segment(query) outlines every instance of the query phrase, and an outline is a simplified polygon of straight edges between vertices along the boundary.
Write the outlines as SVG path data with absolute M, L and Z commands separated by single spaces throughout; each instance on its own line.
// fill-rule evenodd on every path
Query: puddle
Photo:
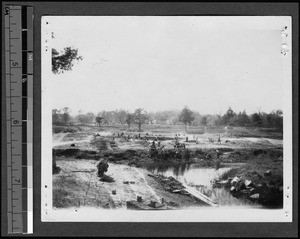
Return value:
M 162 175 L 167 177 L 171 176 L 173 177 L 182 183 L 190 186 L 197 185 L 202 185 L 208 187 L 212 187 L 212 180 L 218 178 L 218 177 L 232 168 L 227 166 L 222 166 L 218 169 L 211 167 L 205 167 L 200 164 L 195 163 L 191 164 L 165 165 L 150 164 L 143 167 L 154 174 Z

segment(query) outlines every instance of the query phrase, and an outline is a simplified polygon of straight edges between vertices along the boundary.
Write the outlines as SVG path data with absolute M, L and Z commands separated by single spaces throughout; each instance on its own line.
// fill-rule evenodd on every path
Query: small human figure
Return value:
M 186 142 L 188 142 L 188 136 L 186 136 Z
M 149 148 L 149 157 L 151 157 L 155 155 L 155 152 L 157 152 L 155 142 L 154 140 Z
M 175 135 L 175 144 L 179 143 L 178 142 L 178 137 L 179 136 Z
M 160 147 L 161 143 L 161 141 L 158 141 L 158 147 Z
M 217 149 L 216 148 L 217 158 L 218 159 L 219 159 L 220 153 L 221 152 Z
M 221 145 L 220 134 L 218 137 L 218 143 L 220 143 Z
M 158 154 L 160 158 L 165 159 L 165 146 L 161 146 L 158 151 Z

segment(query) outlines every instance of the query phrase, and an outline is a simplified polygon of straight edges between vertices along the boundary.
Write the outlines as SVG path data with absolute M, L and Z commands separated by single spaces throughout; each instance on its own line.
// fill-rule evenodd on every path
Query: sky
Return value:
M 282 42 L 280 21 L 265 17 L 259 21 L 243 17 L 228 18 L 220 17 L 99 17 L 86 17 L 47 17 L 49 24 L 48 29 L 54 33 L 54 39 L 50 39 L 50 46 L 59 51 L 66 47 L 71 46 L 78 49 L 83 60 L 75 64 L 72 71 L 61 74 L 50 73 L 45 77 L 52 82 L 52 108 L 61 108 L 68 106 L 74 115 L 80 110 L 86 113 L 90 111 L 97 113 L 104 110 L 126 109 L 132 112 L 137 108 L 143 108 L 149 112 L 168 110 L 179 110 L 186 106 L 203 114 L 224 114 L 229 106 L 236 112 L 245 110 L 250 114 L 259 111 L 269 112 L 275 109 L 283 109 L 283 58 L 280 52 Z

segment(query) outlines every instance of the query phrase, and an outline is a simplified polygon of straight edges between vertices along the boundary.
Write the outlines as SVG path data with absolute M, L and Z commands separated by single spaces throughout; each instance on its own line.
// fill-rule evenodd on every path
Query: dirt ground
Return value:
M 233 177 L 237 175 L 246 178 L 246 172 L 250 173 L 256 170 L 262 174 L 267 170 L 271 170 L 274 177 L 282 177 L 282 140 L 280 140 L 280 133 L 271 133 L 261 132 L 256 129 L 237 128 L 228 130 L 222 129 L 206 129 L 202 130 L 190 129 L 185 133 L 183 127 L 155 126 L 148 125 L 144 127 L 144 132 L 138 132 L 133 129 L 129 131 L 123 126 L 107 127 L 75 127 L 74 131 L 69 132 L 65 128 L 63 132 L 53 133 L 53 146 L 56 165 L 60 170 L 53 175 L 53 206 L 57 208 L 78 207 L 88 206 L 106 208 L 126 208 L 126 201 L 136 200 L 139 195 L 146 202 L 155 201 L 162 202 L 170 208 L 182 208 L 192 206 L 208 206 L 191 195 L 166 191 L 164 185 L 142 166 L 147 163 L 195 163 L 204 162 L 212 166 L 219 162 L 226 163 L 235 163 L 242 162 L 244 166 L 239 168 L 244 174 L 239 171 L 231 172 Z M 211 200 L 223 205 L 237 204 L 244 199 L 233 198 L 224 186 L 224 190 L 216 189 L 210 196 Z M 178 134 L 179 142 L 184 143 L 189 155 L 188 160 L 176 159 L 171 154 L 174 149 L 174 134 Z M 149 147 L 155 138 L 159 140 L 169 156 L 163 159 L 158 157 L 149 157 L 148 152 Z M 100 181 L 97 175 L 97 165 L 100 159 L 107 159 L 109 167 L 105 175 L 113 179 L 111 183 Z M 225 203 L 221 201 L 225 194 L 227 198 Z M 216 140 L 220 135 L 221 143 Z M 119 136 L 123 132 L 125 137 Z M 249 203 L 255 205 L 256 201 Z

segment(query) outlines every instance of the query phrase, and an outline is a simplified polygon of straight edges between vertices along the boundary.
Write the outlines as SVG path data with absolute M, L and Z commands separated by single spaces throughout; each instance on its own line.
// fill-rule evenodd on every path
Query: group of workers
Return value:
M 156 139 L 152 141 L 152 143 L 149 148 L 148 155 L 149 157 L 153 157 L 155 156 L 159 157 L 159 158 L 164 156 L 165 145 L 161 145 L 161 141 L 160 141 Z M 157 140 L 157 144 L 156 146 L 156 142 Z

